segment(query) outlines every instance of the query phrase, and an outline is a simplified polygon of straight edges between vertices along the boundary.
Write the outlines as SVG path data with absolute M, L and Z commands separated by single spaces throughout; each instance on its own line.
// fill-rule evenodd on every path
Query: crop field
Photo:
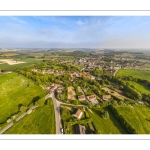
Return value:
M 93 123 L 95 127 L 98 132 L 98 134 L 124 134 L 128 133 L 126 131 L 120 123 L 113 115 L 109 109 L 107 110 L 109 114 L 109 118 L 107 119 L 102 118 L 101 115 L 104 110 L 103 111 L 101 107 L 101 110 L 100 108 L 98 109 L 92 109 L 92 112 L 89 111 L 90 116 L 93 120 Z
M 29 58 L 27 59 L 22 59 L 17 61 L 19 62 L 20 61 L 25 63 L 13 64 L 15 65 L 9 65 L 8 63 L 4 63 L 0 64 L 0 70 L 7 69 L 13 69 L 22 67 L 35 64 L 35 63 L 42 62 L 42 59 Z
M 42 88 L 36 85 L 30 80 L 20 75 L 19 75 L 17 76 L 16 76 L 12 79 L 7 80 L 4 82 L 0 84 L 0 120 L 0 124 L 6 121 L 10 116 L 18 111 L 20 105 L 27 106 L 32 102 L 34 101 L 37 96 L 39 99 L 45 96 L 46 95 L 45 91 L 42 90 Z M 29 86 L 30 83 L 33 86 Z M 11 75 L 10 73 L 9 75 Z
M 20 55 L 16 53 L 3 53 L 5 54 L 1 54 L 0 56 L 4 56 L 9 57 Z
M 135 89 L 136 89 L 142 93 L 149 94 L 150 94 L 150 88 L 140 84 L 133 81 L 128 81 L 129 84 L 135 87 Z
M 0 74 L 0 84 L 8 80 L 13 78 L 14 77 L 18 75 L 16 73 L 12 73 L 10 74 Z
M 76 94 L 73 87 L 71 86 L 69 87 L 68 88 L 68 99 L 71 100 L 76 100 Z
M 5 132 L 5 134 L 55 134 L 55 118 L 53 104 L 52 99 L 51 101 L 50 99 L 49 104 L 43 106 L 35 109 L 32 113 L 26 116 L 18 122 L 14 124 L 14 126 L 10 128 L 10 129 Z
M 142 134 L 150 134 L 150 108 L 146 106 L 143 105 L 143 106 L 116 106 L 117 109 L 121 115 L 123 115 L 127 122 L 129 122 L 132 126 L 137 132 L 137 133 Z
M 145 79 L 149 81 L 150 81 L 150 71 L 148 70 L 136 70 L 130 69 L 126 69 L 124 70 L 119 70 L 116 75 L 119 76 L 134 76 L 132 77 L 137 78 L 145 80 Z

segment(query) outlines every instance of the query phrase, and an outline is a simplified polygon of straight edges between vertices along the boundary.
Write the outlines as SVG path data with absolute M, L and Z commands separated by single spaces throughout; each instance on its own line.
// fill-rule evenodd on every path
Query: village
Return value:
M 115 77 L 116 73 L 121 69 L 132 68 L 138 69 L 146 63 L 140 61 L 135 64 L 136 58 L 128 58 L 120 57 L 122 58 L 114 57 L 110 62 L 104 60 L 101 56 L 99 59 L 94 57 L 86 57 L 82 58 L 76 59 L 72 61 L 68 61 L 64 59 L 56 61 L 58 62 L 54 64 L 58 67 L 53 66 L 53 68 L 45 67 L 45 69 L 41 69 L 37 67 L 31 68 L 30 71 L 34 73 L 39 73 L 45 75 L 53 75 L 57 80 L 44 88 L 46 92 L 50 93 L 54 93 L 55 98 L 62 103 L 60 107 L 62 111 L 60 111 L 61 119 L 63 123 L 63 133 L 74 133 L 78 134 L 95 133 L 94 126 L 91 119 L 88 114 L 89 111 L 92 112 L 90 108 L 94 107 L 96 108 L 103 107 L 103 105 L 115 104 L 115 100 L 119 100 L 121 104 L 125 100 L 132 100 L 125 96 L 120 88 L 117 84 L 108 81 L 107 78 L 113 76 Z M 63 66 L 72 66 L 72 68 L 68 70 L 61 68 Z M 68 115 L 67 119 L 63 111 L 67 111 L 69 115 Z M 77 69 L 72 69 L 78 65 L 80 67 Z M 83 107 L 78 107 L 79 105 L 83 105 Z M 87 126 L 84 125 L 87 120 Z M 65 106 L 68 104 L 73 106 Z M 86 128 L 89 128 L 87 133 Z M 77 119 L 79 122 L 76 124 Z M 81 124 L 78 123 L 81 121 Z M 141 103 L 143 102 L 138 102 Z

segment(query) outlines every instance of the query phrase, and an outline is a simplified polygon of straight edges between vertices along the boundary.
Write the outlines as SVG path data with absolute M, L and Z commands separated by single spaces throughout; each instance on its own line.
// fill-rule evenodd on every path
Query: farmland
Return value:
M 5 124 L 8 118 L 12 117 L 11 116 L 19 111 L 20 111 L 21 106 L 25 108 L 24 109 L 26 108 L 32 103 L 40 99 L 46 95 L 46 94 L 40 87 L 36 85 L 30 80 L 20 75 L 15 75 L 14 78 L 7 80 L 0 84 L 0 115 L 1 113 L 0 120 L 0 124 Z M 11 74 L 8 75 L 11 76 Z
M 135 87 L 135 89 L 136 89 L 142 93 L 149 94 L 150 94 L 150 88 L 141 84 L 137 83 L 133 81 L 128 81 L 129 84 Z
M 130 69 L 126 69 L 124 70 L 119 70 L 117 73 L 117 77 L 122 76 L 134 76 L 132 77 L 137 78 L 145 80 L 145 79 L 149 81 L 150 81 L 150 77 L 149 79 L 150 75 L 150 71 L 148 70 L 136 70 Z
M 6 63 L 4 63 L 0 64 L 0 70 L 7 69 L 11 69 L 9 70 L 22 67 L 30 65 L 33 65 L 35 63 L 42 62 L 42 59 L 28 58 L 26 59 L 22 59 L 17 62 L 19 62 L 20 61 L 25 63 L 13 64 L 15 65 L 10 65 Z
M 99 135 L 100 134 L 124 134 L 128 133 L 126 131 L 120 123 L 113 115 L 109 109 L 105 109 L 107 110 L 109 114 L 109 118 L 108 119 L 104 119 L 102 116 L 103 112 L 104 114 L 104 109 L 102 108 L 100 109 L 92 109 L 92 112 L 89 111 L 90 116 L 93 120 L 93 123 Z
M 28 115 L 18 122 L 11 128 L 7 131 L 6 130 L 5 134 L 55 134 L 55 120 L 53 104 L 52 100 L 49 100 L 49 102 L 41 107 L 36 108 L 32 113 Z
M 12 73 L 10 74 L 0 74 L 0 84 L 18 75 L 16 73 Z
M 133 127 L 138 134 L 150 134 L 150 127 L 149 129 L 150 123 L 150 108 L 146 106 L 142 105 L 144 106 L 134 106 L 134 107 L 129 105 L 127 106 L 116 106 L 116 108 L 119 112 L 119 114 L 123 116 L 128 123 Z

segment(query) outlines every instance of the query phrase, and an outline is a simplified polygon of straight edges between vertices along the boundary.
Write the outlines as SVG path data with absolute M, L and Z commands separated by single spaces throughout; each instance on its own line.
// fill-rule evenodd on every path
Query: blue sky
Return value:
M 150 16 L 0 16 L 0 47 L 3 48 L 17 48 L 15 47 L 22 48 L 150 48 Z

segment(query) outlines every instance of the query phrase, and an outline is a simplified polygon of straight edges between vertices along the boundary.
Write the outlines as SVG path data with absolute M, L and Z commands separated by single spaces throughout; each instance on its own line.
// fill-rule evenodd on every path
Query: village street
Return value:
M 61 104 L 67 105 L 70 106 L 78 106 L 87 107 L 88 109 L 88 106 L 84 105 L 77 105 L 71 104 L 63 103 L 59 101 L 55 98 L 54 92 L 50 93 L 52 94 L 48 94 L 46 98 L 51 97 L 53 101 L 55 114 L 56 129 L 56 134 L 61 134 L 61 129 L 62 127 L 60 113 L 60 108 Z

